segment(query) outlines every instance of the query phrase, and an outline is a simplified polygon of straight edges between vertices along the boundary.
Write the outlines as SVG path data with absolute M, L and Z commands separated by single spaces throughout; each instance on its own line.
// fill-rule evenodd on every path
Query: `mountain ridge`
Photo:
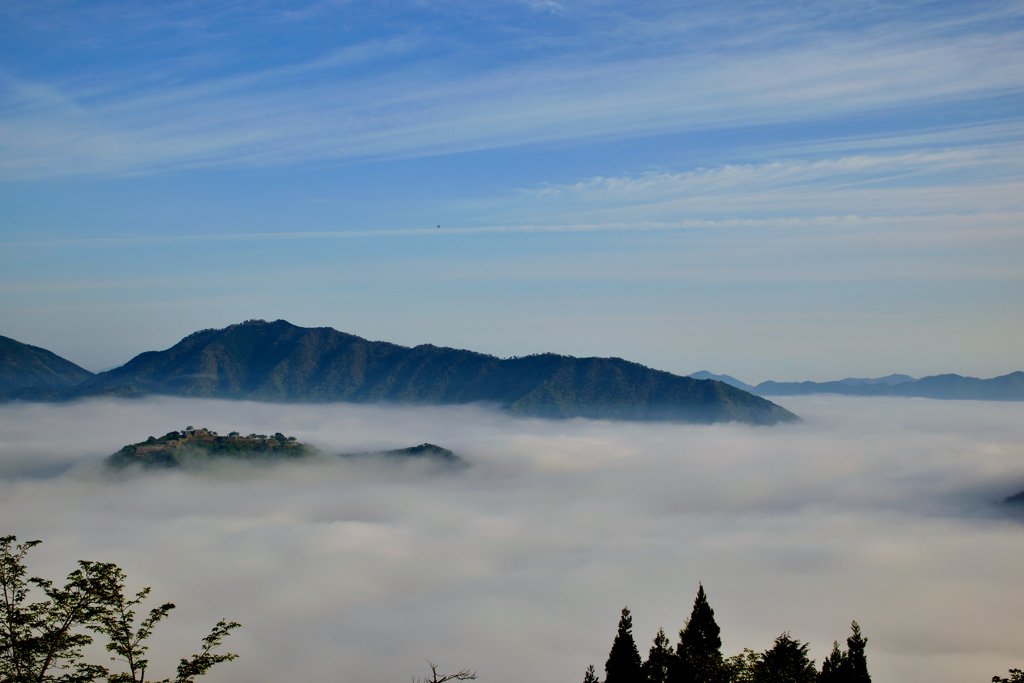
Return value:
M 673 420 L 702 423 L 734 420 L 762 425 L 799 419 L 774 403 L 719 382 L 682 377 L 618 358 L 579 358 L 549 353 L 504 359 L 471 351 L 429 345 L 406 347 L 386 342 L 374 342 L 328 327 L 302 328 L 281 320 L 271 322 L 251 320 L 224 328 L 195 331 L 167 350 L 143 352 L 119 367 L 93 376 L 80 385 L 39 398 L 68 399 L 102 395 L 131 396 L 153 394 L 285 402 L 395 402 L 436 404 L 495 403 L 515 415 L 536 417 L 644 420 Z
M 0 396 L 21 390 L 45 392 L 77 386 L 92 377 L 92 373 L 48 350 L 20 342 L 0 335 Z
M 852 396 L 892 396 L 926 398 L 942 400 L 972 400 L 1015 401 L 1024 400 L 1024 372 L 1018 371 L 988 379 L 982 379 L 950 373 L 923 377 L 915 379 L 907 375 L 892 375 L 873 379 L 847 378 L 842 380 L 825 382 L 783 382 L 767 381 L 751 386 L 728 375 L 714 375 L 705 370 L 690 376 L 709 376 L 739 386 L 749 387 L 748 392 L 761 396 L 790 396 L 820 394 L 838 394 Z
M 753 394 L 754 387 L 736 378 L 729 375 L 718 375 L 704 370 L 689 374 L 689 377 L 696 379 L 709 379 L 723 382 L 732 386 Z

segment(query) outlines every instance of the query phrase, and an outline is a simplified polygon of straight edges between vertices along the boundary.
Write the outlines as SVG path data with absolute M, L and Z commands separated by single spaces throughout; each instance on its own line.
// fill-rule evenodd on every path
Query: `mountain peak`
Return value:
M 374 342 L 330 328 L 302 328 L 285 321 L 249 320 L 236 325 L 193 333 L 168 350 L 142 353 L 121 367 L 99 374 L 71 392 L 67 396 L 161 394 L 270 401 L 355 402 L 381 401 L 436 404 L 496 403 L 516 415 L 555 418 L 582 417 L 598 419 L 671 420 L 705 423 L 734 420 L 764 425 L 798 419 L 793 414 L 767 400 L 718 381 L 706 382 L 657 370 L 617 358 L 578 358 L 550 353 L 506 359 L 480 353 L 425 344 L 411 348 L 385 342 Z
M 0 335 L 0 396 L 19 390 L 39 390 L 44 391 L 64 389 L 78 385 L 92 377 L 93 373 L 45 349 L 23 343 Z
M 717 375 L 705 370 L 690 374 L 689 376 L 695 379 L 704 380 L 708 379 L 722 382 L 751 393 L 754 387 L 729 375 Z

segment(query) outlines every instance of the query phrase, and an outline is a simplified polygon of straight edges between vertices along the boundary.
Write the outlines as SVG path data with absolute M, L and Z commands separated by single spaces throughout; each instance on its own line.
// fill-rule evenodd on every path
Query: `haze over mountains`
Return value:
M 1024 372 L 1019 371 L 989 379 L 982 379 L 952 374 L 944 374 L 915 379 L 907 375 L 895 374 L 878 378 L 850 378 L 829 382 L 780 382 L 768 381 L 752 386 L 728 375 L 717 375 L 704 370 L 689 376 L 698 379 L 714 379 L 759 396 L 788 396 L 818 394 L 838 394 L 856 396 L 892 396 L 917 397 L 950 400 L 984 400 L 1013 401 L 1024 400 Z
M 144 352 L 124 365 L 96 375 L 46 350 L 0 336 L 0 397 L 27 400 L 67 400 L 92 396 L 137 396 L 152 394 L 284 402 L 394 402 L 436 404 L 495 403 L 516 415 L 555 418 L 585 417 L 636 420 L 672 420 L 700 423 L 731 421 L 765 424 L 796 420 L 796 416 L 762 397 L 828 393 L 861 396 L 894 396 L 986 400 L 1024 400 L 1024 371 L 986 380 L 951 374 L 916 379 L 896 374 L 878 378 L 849 378 L 832 382 L 762 382 L 754 387 L 733 377 L 702 371 L 683 377 L 617 358 L 578 358 L 550 353 L 504 359 L 471 351 L 424 345 L 411 348 L 385 342 L 374 342 L 329 328 L 301 328 L 284 321 L 253 320 L 225 328 L 198 331 L 167 350 Z
M 59 387 L 38 384 L 8 393 L 12 398 L 62 400 L 92 396 L 137 396 L 152 394 L 284 402 L 397 402 L 434 404 L 495 403 L 516 415 L 555 418 L 581 417 L 638 420 L 674 420 L 698 423 L 735 421 L 766 425 L 799 418 L 767 400 L 719 382 L 682 377 L 617 358 L 579 358 L 550 354 L 504 359 L 476 352 L 425 345 L 409 348 L 385 342 L 373 342 L 329 328 L 301 328 L 282 320 L 270 322 L 252 320 L 225 328 L 197 331 L 168 350 L 145 352 L 120 367 Z

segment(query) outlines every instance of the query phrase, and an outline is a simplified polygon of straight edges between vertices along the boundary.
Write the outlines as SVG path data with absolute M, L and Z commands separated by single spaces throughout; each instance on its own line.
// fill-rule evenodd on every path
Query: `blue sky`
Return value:
M 140 351 L 167 347 L 189 332 L 252 318 L 281 319 L 407 344 L 433 343 L 511 356 L 544 351 L 622 357 L 683 374 L 706 368 L 755 381 L 955 372 L 987 377 L 1024 368 L 1024 10 L 1019 2 L 199 2 L 8 1 L 0 5 L 0 333 L 56 352 L 93 370 L 120 364 Z

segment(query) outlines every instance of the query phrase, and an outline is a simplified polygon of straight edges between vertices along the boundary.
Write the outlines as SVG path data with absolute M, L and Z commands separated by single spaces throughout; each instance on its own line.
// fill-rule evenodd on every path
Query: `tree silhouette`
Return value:
M 644 679 L 650 683 L 667 683 L 676 655 L 673 651 L 663 629 L 659 629 L 655 637 L 654 642 L 649 651 L 648 659 L 643 665 L 643 671 Z
M 444 683 L 454 680 L 462 681 L 467 680 L 475 680 L 477 676 L 476 672 L 468 669 L 464 669 L 452 674 L 440 674 L 438 671 L 438 666 L 434 663 L 428 660 L 428 664 L 432 672 L 430 678 L 412 676 L 413 683 Z
M 761 658 L 761 654 L 747 648 L 744 648 L 742 652 L 726 659 L 723 664 L 728 672 L 727 680 L 731 683 L 752 683 L 755 669 Z
M 823 661 L 821 673 L 819 677 L 819 683 L 870 683 L 871 679 L 867 669 L 865 649 L 868 638 L 863 637 L 859 626 L 855 620 L 851 624 L 852 635 L 847 638 L 847 651 L 841 651 L 837 642 L 834 642 L 832 653 Z
M 151 609 L 148 616 L 135 626 L 135 608 L 149 596 L 150 588 L 144 588 L 129 599 L 125 594 L 125 574 L 115 564 L 79 561 L 77 569 L 69 574 L 63 587 L 37 577 L 26 578 L 25 556 L 39 541 L 17 544 L 15 535 L 0 537 L 0 683 L 91 683 L 101 679 L 111 683 L 140 683 L 145 680 L 148 647 L 144 643 L 158 622 L 162 621 L 175 606 L 170 602 Z M 235 659 L 235 654 L 214 652 L 237 623 L 221 620 L 202 641 L 201 652 L 179 662 L 174 683 L 192 683 L 216 664 Z M 103 666 L 84 662 L 83 648 L 93 643 L 89 631 L 108 637 L 106 649 L 127 666 L 127 672 L 112 672 Z M 33 593 L 45 599 L 28 602 Z
M 116 567 L 110 564 L 80 561 L 78 568 L 69 574 L 63 588 L 38 577 L 27 578 L 24 557 L 40 540 L 16 544 L 16 536 L 0 537 L 0 653 L 0 681 L 17 683 L 49 680 L 92 681 L 107 674 L 105 667 L 84 662 L 82 648 L 92 643 L 92 637 L 84 630 L 96 625 L 105 608 L 105 599 L 111 588 L 110 572 Z M 33 589 L 44 596 L 43 600 L 29 602 Z
M 862 636 L 860 628 L 856 621 L 851 621 L 852 635 L 847 640 L 848 650 L 846 656 L 846 661 L 849 672 L 846 680 L 850 683 L 870 683 L 871 679 L 867 669 L 865 649 L 868 640 Z
M 722 662 L 720 628 L 714 619 L 714 611 L 709 605 L 703 586 L 699 583 L 699 588 L 690 617 L 680 632 L 680 640 L 676 651 L 677 657 L 674 670 L 670 672 L 669 680 L 673 683 L 715 683 L 728 679 L 728 673 Z
M 632 626 L 632 620 L 628 607 L 623 607 L 618 626 L 618 630 L 607 660 L 605 667 L 606 674 L 605 683 L 642 683 L 643 679 L 641 659 L 631 632 Z
M 600 683 L 599 679 L 596 674 L 595 668 L 593 665 L 589 665 L 585 673 L 584 679 L 584 683 Z
M 830 655 L 823 661 L 821 672 L 819 676 L 819 683 L 845 683 L 847 679 L 848 664 L 846 652 L 841 651 L 837 641 L 834 641 L 833 649 Z
M 814 661 L 809 659 L 807 655 L 808 645 L 791 638 L 787 631 L 775 639 L 774 646 L 769 650 L 763 653 L 754 668 L 753 683 L 816 683 L 818 679 L 818 673 L 814 665 Z

